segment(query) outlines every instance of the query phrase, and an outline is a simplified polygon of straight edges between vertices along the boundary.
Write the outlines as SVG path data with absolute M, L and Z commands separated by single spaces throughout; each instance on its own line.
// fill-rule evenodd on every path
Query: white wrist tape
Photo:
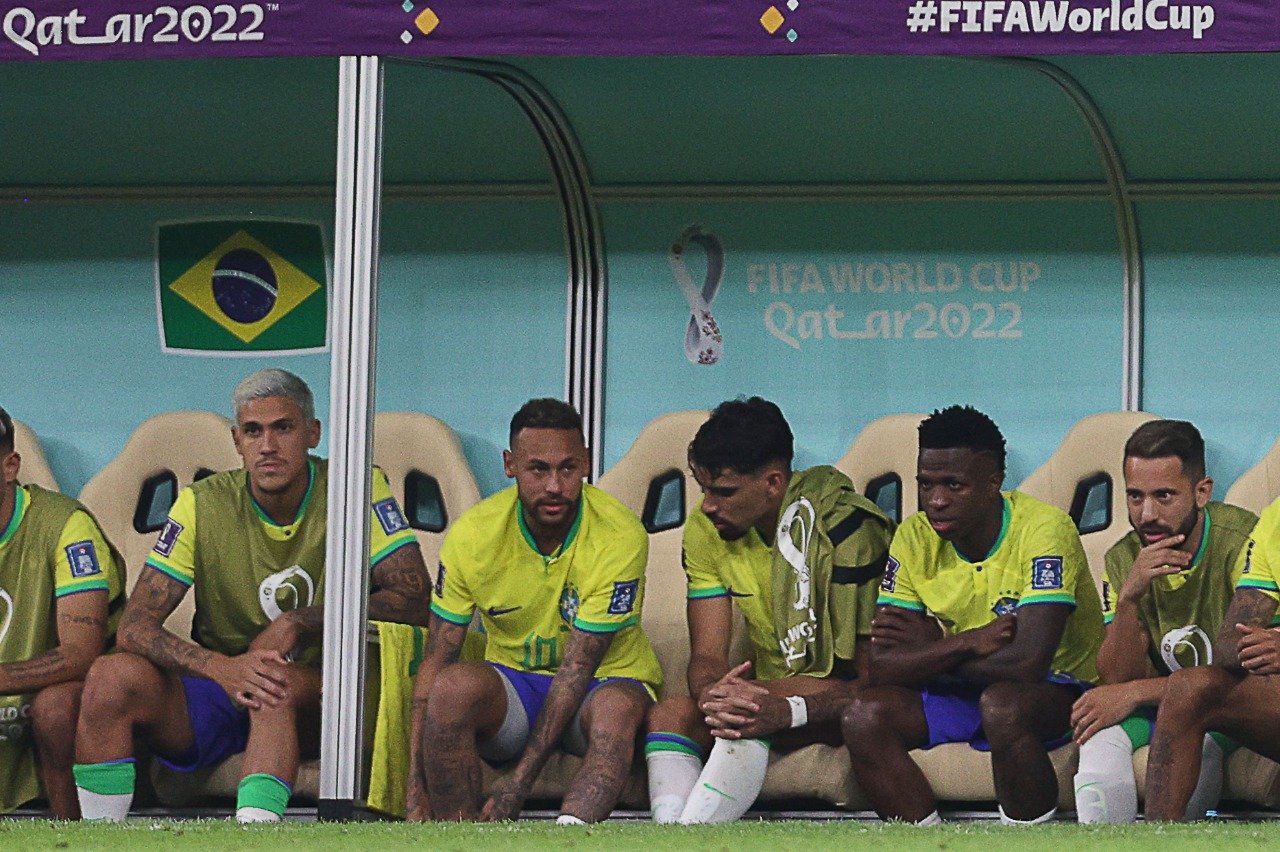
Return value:
M 804 698 L 800 696 L 790 696 L 786 699 L 789 704 L 791 709 L 791 728 L 796 728 L 804 726 L 808 721 L 807 705 Z

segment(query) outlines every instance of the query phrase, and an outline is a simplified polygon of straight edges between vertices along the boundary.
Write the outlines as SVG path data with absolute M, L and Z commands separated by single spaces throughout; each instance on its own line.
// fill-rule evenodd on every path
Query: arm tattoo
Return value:
M 368 601 L 368 613 L 370 618 L 377 620 L 422 625 L 426 625 L 429 611 L 429 577 L 419 548 L 415 542 L 395 550 L 375 566 L 372 573 L 373 589 Z
M 73 673 L 74 662 L 67 657 L 61 648 L 56 647 L 28 660 L 0 665 L 0 684 L 4 684 L 0 694 L 17 695 L 36 691 L 46 686 L 65 681 L 84 677 L 84 672 Z
M 58 616 L 59 622 L 66 623 L 104 628 L 106 623 L 104 619 L 95 616 L 63 614 Z
M 1240 624 L 1266 627 L 1277 609 L 1276 601 L 1257 589 L 1243 588 L 1235 591 L 1224 619 L 1213 652 L 1214 663 L 1235 671 L 1241 671 L 1238 656 L 1238 644 L 1240 634 L 1235 625 Z
M 119 645 L 123 650 L 142 656 L 161 668 L 207 678 L 206 668 L 214 656 L 213 652 L 176 636 L 164 628 L 164 621 L 187 593 L 188 587 L 157 570 L 144 568 L 125 607 L 118 630 Z
M 592 633 L 574 629 L 565 656 L 553 679 L 544 705 L 534 724 L 517 771 L 523 771 L 531 782 L 537 776 L 583 701 L 589 684 L 605 655 L 614 637 L 612 633 Z

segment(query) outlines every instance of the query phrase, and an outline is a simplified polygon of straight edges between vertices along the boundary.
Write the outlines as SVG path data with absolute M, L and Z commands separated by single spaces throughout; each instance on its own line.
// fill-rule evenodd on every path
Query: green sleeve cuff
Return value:
M 148 557 L 144 565 L 159 571 L 185 586 L 190 587 L 193 583 L 193 579 L 179 573 L 175 570 Z
M 444 620 L 457 625 L 469 625 L 473 617 L 470 614 L 464 615 L 452 612 L 442 607 L 434 601 L 430 604 L 430 611 L 437 616 Z
M 1260 580 L 1247 577 L 1243 577 L 1237 584 L 1236 588 L 1248 588 L 1257 589 L 1261 591 L 1275 593 L 1280 591 L 1280 588 L 1275 581 Z
M 882 593 L 877 599 L 876 606 L 892 606 L 918 612 L 923 612 L 925 608 L 922 603 L 892 596 Z
M 1067 605 L 1074 607 L 1078 604 L 1072 594 L 1056 594 L 1052 595 L 1035 596 L 1030 598 L 1023 597 L 1017 605 L 1018 608 L 1029 605 L 1044 604 L 1056 604 Z
M 586 632 L 597 633 L 615 633 L 639 623 L 639 619 L 636 615 L 623 621 L 614 623 L 598 623 L 585 621 L 579 618 L 574 618 L 573 627 Z
M 54 594 L 55 598 L 60 598 L 82 592 L 97 591 L 109 591 L 109 586 L 107 580 L 91 580 L 67 584 L 57 589 Z
M 372 556 L 370 560 L 370 568 L 376 567 L 383 560 L 392 553 L 407 545 L 416 543 L 416 539 L 411 533 L 406 537 L 397 538 L 377 553 Z
M 687 598 L 691 600 L 709 598 L 724 597 L 728 597 L 728 591 L 725 587 L 716 587 L 697 589 L 689 589 L 687 593 Z

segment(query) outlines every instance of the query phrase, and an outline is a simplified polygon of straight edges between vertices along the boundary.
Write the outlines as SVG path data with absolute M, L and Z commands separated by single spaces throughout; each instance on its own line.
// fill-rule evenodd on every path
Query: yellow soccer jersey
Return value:
M 188 586 L 198 580 L 196 549 L 196 499 L 190 488 L 183 488 L 171 509 L 168 522 L 155 548 L 149 554 L 145 564 Z M 378 468 L 374 468 L 371 483 L 370 566 L 375 566 L 390 553 L 417 540 L 393 497 L 386 475 Z M 286 525 L 277 525 L 252 501 L 264 533 L 270 538 L 279 541 L 290 540 L 301 526 L 310 508 L 316 474 L 315 462 L 311 466 L 311 482 L 293 522 Z M 314 511 L 325 512 L 328 507 L 320 505 Z
M 100 529 L 87 512 L 78 509 L 71 514 L 59 535 L 54 556 L 54 596 L 58 598 L 79 592 L 106 590 L 109 602 L 119 598 L 123 590 L 123 567 L 117 564 Z M 17 486 L 14 511 L 8 527 L 0 532 L 0 553 L 4 552 L 25 517 L 30 501 L 29 493 L 25 487 Z M 45 554 L 37 556 L 37 561 L 47 558 Z M 110 627 L 114 630 L 114 616 Z
M 1280 499 L 1264 509 L 1240 557 L 1239 572 L 1238 589 L 1256 589 L 1280 604 L 1280 587 L 1277 582 L 1280 577 Z
M 929 612 L 939 619 L 949 635 L 983 626 L 994 619 L 1028 605 L 1058 603 L 1073 606 L 1051 667 L 1054 675 L 1065 675 L 1089 684 L 1097 681 L 1096 658 L 1103 634 L 1102 607 L 1074 524 L 1064 512 L 1017 491 L 1005 492 L 1002 529 L 989 555 L 972 563 L 933 531 L 923 510 L 904 521 L 894 537 L 878 603 Z
M 469 625 L 477 608 L 488 639 L 485 660 L 521 670 L 552 675 L 559 667 L 572 629 L 615 635 L 595 677 L 629 677 L 645 683 L 656 694 L 663 678 L 656 658 L 639 625 L 648 547 L 647 533 L 633 513 L 613 497 L 590 485 L 584 485 L 577 518 L 560 548 L 548 557 L 539 552 L 527 527 L 514 485 L 492 496 L 466 511 L 449 530 L 443 545 L 431 611 L 442 619 L 459 625 Z

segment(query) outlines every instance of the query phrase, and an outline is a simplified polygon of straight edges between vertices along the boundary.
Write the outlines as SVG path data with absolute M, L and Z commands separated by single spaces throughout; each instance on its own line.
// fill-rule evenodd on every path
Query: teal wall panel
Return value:
M 27 205 L 0 207 L 0 293 L 0 361 L 8 365 L 0 385 L 0 404 L 36 429 L 63 489 L 73 494 L 117 453 L 138 423 L 155 413 L 183 408 L 210 409 L 229 415 L 231 388 L 246 373 L 263 366 L 282 366 L 299 374 L 313 386 L 321 421 L 328 420 L 329 355 L 320 354 L 267 358 L 216 358 L 161 354 L 155 309 L 152 243 L 156 220 L 254 214 L 328 220 L 332 206 L 263 203 L 251 205 Z M 438 416 L 457 430 L 486 494 L 505 485 L 498 456 L 512 411 L 529 396 L 559 394 L 563 375 L 564 261 L 559 221 L 553 205 L 398 205 L 386 207 L 383 240 L 377 407 L 418 410 Z
M 835 461 L 865 423 L 881 415 L 969 402 L 985 410 L 1003 426 L 1010 444 L 1008 484 L 1015 485 L 1051 453 L 1069 426 L 1087 413 L 1120 408 L 1122 280 L 1111 207 L 1102 203 L 786 205 L 669 204 L 611 204 L 605 208 L 611 278 L 608 340 L 606 465 L 617 461 L 646 422 L 665 411 L 709 407 L 726 398 L 759 393 L 778 402 L 793 424 L 801 464 Z M 713 366 L 690 364 L 683 351 L 690 312 L 669 268 L 667 249 L 687 225 L 697 222 L 717 234 L 725 245 L 725 279 L 712 309 L 724 337 L 724 358 Z M 871 339 L 848 338 L 871 329 Z M 861 268 L 860 291 L 852 290 Z
M 1217 484 L 1215 493 L 1220 499 L 1237 477 L 1255 463 L 1280 435 L 1280 379 L 1277 375 L 1276 339 L 1280 338 L 1280 319 L 1275 308 L 1275 283 L 1280 277 L 1280 201 L 1238 201 L 1234 202 L 1153 203 L 1140 206 L 1139 217 L 1146 253 L 1146 332 L 1144 366 L 1144 408 L 1162 416 L 1191 420 L 1206 438 L 1209 470 Z

